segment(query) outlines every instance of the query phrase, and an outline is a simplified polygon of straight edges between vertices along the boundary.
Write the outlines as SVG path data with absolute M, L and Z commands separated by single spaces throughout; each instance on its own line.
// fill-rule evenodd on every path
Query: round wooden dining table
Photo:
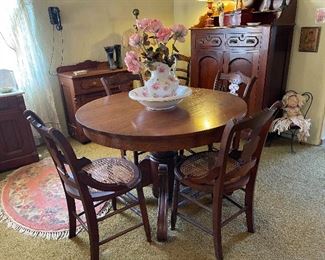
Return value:
M 228 93 L 199 88 L 192 88 L 193 94 L 186 98 L 172 110 L 160 111 L 149 111 L 142 105 L 128 97 L 128 93 L 124 92 L 92 101 L 80 107 L 76 113 L 76 120 L 83 128 L 85 134 L 91 141 L 108 147 L 133 151 L 146 151 L 151 153 L 138 164 L 142 174 L 144 186 L 152 184 L 153 188 L 153 193 L 158 199 L 157 236 L 158 241 L 167 241 L 167 232 L 168 200 L 171 196 L 174 177 L 174 168 L 177 158 L 177 151 L 209 144 L 219 141 L 226 123 L 232 118 L 244 116 L 247 110 L 247 106 L 244 100 Z M 166 167 L 158 167 L 162 165 L 166 165 L 168 170 L 159 170 Z

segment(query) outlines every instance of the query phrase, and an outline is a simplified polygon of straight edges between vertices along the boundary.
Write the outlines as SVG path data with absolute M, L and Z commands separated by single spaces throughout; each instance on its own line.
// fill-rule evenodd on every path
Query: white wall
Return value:
M 301 92 L 308 91 L 312 93 L 314 97 L 314 101 L 309 116 L 312 120 L 311 136 L 308 140 L 309 143 L 316 144 L 320 144 L 320 142 L 325 133 L 322 133 L 323 123 L 325 115 L 325 43 L 324 26 L 323 24 L 318 53 L 298 52 L 301 27 L 308 26 L 321 26 L 315 24 L 315 16 L 316 8 L 325 7 L 325 0 L 298 0 L 298 6 L 296 23 L 290 67 L 289 66 L 288 88 Z
M 123 33 L 132 28 L 134 21 L 132 10 L 137 7 L 140 11 L 140 18 L 149 17 L 161 19 L 163 23 L 169 26 L 173 24 L 173 0 L 33 0 L 36 18 L 36 23 L 38 27 L 41 44 L 49 59 L 52 49 L 52 27 L 49 21 L 47 8 L 50 6 L 58 6 L 61 10 L 64 44 L 64 65 L 71 65 L 89 59 L 101 61 L 106 61 L 105 46 L 121 43 Z M 56 76 L 50 76 L 53 85 L 55 89 L 55 99 L 61 124 L 65 125 L 65 120 L 58 80 Z M 52 67 L 52 72 L 60 65 L 61 53 L 61 40 L 59 32 L 55 32 L 55 36 L 56 42 L 55 46 L 54 63 Z
M 102 47 L 121 42 L 122 34 L 133 26 L 134 19 L 131 13 L 134 8 L 140 9 L 141 13 L 140 17 L 153 17 L 161 19 L 167 26 L 175 23 L 181 23 L 189 27 L 197 23 L 200 15 L 206 13 L 206 3 L 193 0 L 80 0 L 33 0 L 42 42 L 46 53 L 50 56 L 52 45 L 52 29 L 49 23 L 47 10 L 47 6 L 58 6 L 61 10 L 64 41 L 64 65 L 70 65 L 87 59 L 100 60 L 106 60 L 105 53 Z M 315 26 L 314 19 L 316 7 L 325 7 L 325 0 L 298 0 L 298 7 L 291 61 L 288 80 L 288 89 L 293 89 L 299 92 L 309 91 L 314 94 L 315 100 L 310 113 L 312 120 L 311 136 L 309 142 L 315 144 L 319 144 L 322 136 L 325 137 L 325 129 L 322 131 L 325 114 L 325 41 L 324 30 L 322 34 L 318 53 L 306 53 L 298 52 L 300 30 L 301 26 Z M 55 97 L 61 121 L 64 121 L 64 116 L 57 78 L 52 76 L 52 82 L 57 85 Z M 177 46 L 182 53 L 190 55 L 190 36 L 188 35 L 186 42 Z M 59 45 L 58 41 L 53 69 L 59 65 L 60 60 Z M 59 41 L 59 33 L 55 34 Z

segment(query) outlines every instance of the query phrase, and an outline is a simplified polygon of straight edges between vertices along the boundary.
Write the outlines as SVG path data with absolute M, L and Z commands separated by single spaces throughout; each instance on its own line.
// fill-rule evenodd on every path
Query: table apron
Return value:
M 222 134 L 224 127 L 219 127 L 219 128 L 208 131 L 201 133 L 195 133 L 188 135 L 183 135 L 179 137 L 158 137 L 160 136 L 149 137 L 121 136 L 101 133 L 91 130 L 84 128 L 83 130 L 86 136 L 92 141 L 98 144 L 112 148 L 113 148 L 131 151 L 163 152 L 168 151 L 175 151 L 183 149 L 187 149 L 201 146 L 213 143 L 214 142 L 220 142 Z

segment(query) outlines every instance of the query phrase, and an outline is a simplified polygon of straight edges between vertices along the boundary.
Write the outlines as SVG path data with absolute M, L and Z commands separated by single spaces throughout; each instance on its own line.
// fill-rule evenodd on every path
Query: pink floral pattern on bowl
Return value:
M 133 100 L 137 101 L 143 105 L 149 110 L 165 110 L 173 108 L 185 98 L 191 95 L 193 93 L 192 92 L 191 88 L 184 86 L 178 86 L 178 87 L 175 91 L 172 96 L 164 97 L 157 97 L 149 95 L 148 96 L 148 91 L 147 87 L 142 87 L 134 89 L 133 90 L 129 92 L 129 97 Z

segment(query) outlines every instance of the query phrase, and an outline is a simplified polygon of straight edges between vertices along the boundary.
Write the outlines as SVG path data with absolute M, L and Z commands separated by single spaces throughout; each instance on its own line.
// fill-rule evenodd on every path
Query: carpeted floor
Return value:
M 277 259 L 325 259 L 325 249 L 324 245 L 325 237 L 325 146 L 316 147 L 305 145 L 296 146 L 297 153 L 292 155 L 289 151 L 289 143 L 285 140 L 279 139 L 273 142 L 272 147 L 264 149 L 257 181 L 255 208 L 255 216 L 256 234 L 250 234 L 246 232 L 244 215 L 223 228 L 224 259 Z M 212 238 L 179 218 L 176 231 L 169 231 L 169 239 L 167 243 L 158 243 L 155 239 L 150 245 L 145 241 L 144 230 L 140 228 L 100 247 L 101 259 L 214 259 Z M 56 241 L 30 237 L 8 228 L 0 222 L 0 259 L 89 259 L 89 247 L 87 233 L 83 232 L 75 238 Z M 119 156 L 119 151 L 110 149 L 93 144 L 81 145 L 76 142 L 72 141 L 78 154 L 94 158 L 109 156 Z M 100 227 L 103 235 L 137 221 L 138 217 L 129 212 L 102 223 Z M 150 188 L 145 189 L 153 236 L 156 232 L 156 200 L 151 196 Z M 202 214 L 195 206 L 183 209 L 198 217 L 202 223 L 210 224 L 211 219 L 206 213 Z M 232 212 L 234 207 L 225 202 L 224 209 L 225 217 Z M 1 173 L 0 180 L 4 178 L 9 173 Z M 47 156 L 45 150 L 41 149 L 43 156 Z

